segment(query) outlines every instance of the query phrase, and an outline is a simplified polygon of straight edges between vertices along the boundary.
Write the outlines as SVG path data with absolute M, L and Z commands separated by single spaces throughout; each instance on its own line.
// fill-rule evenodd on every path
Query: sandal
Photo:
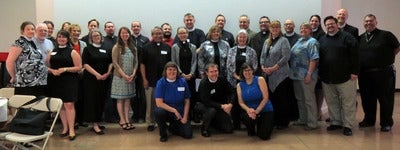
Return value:
M 129 129 L 135 129 L 134 125 L 131 123 L 126 123 L 126 125 L 127 125 Z
M 123 124 L 118 124 L 120 125 L 122 129 L 126 130 L 130 130 L 131 129 L 128 125 L 128 123 L 121 123 Z

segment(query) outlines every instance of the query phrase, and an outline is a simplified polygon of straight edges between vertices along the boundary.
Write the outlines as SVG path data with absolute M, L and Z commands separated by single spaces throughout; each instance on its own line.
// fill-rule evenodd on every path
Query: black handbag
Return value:
M 22 106 L 24 106 L 37 102 L 39 102 L 46 98 L 43 96 L 39 96 L 27 102 L 18 108 L 18 110 L 16 114 L 8 126 L 9 130 L 9 131 L 23 134 L 34 135 L 39 135 L 44 134 L 45 128 L 45 123 L 49 116 L 49 112 L 47 111 L 41 111 L 30 108 L 22 108 Z M 47 109 L 50 110 L 49 108 L 50 102 L 50 98 L 47 98 L 46 101 Z

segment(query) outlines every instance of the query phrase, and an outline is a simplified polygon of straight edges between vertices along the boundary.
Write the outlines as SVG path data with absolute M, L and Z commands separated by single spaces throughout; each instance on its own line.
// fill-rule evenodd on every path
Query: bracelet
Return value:
M 312 74 L 312 72 L 307 72 L 307 74 Z
M 67 70 L 67 68 L 63 68 L 63 71 L 66 72 Z

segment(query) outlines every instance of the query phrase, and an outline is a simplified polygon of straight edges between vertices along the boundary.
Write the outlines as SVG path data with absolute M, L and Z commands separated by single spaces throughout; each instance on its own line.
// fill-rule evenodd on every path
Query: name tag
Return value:
M 51 55 L 56 55 L 58 53 L 56 52 L 51 52 Z
M 210 94 L 214 94 L 216 92 L 215 89 L 212 89 L 210 92 Z
M 168 54 L 167 51 L 163 50 L 162 49 L 161 54 L 164 55 Z
M 185 91 L 185 87 L 178 87 L 177 90 L 180 91 Z
M 242 55 L 240 56 L 246 56 L 248 55 L 244 52 L 240 54 Z
M 106 50 L 102 49 L 99 49 L 99 52 L 104 53 L 106 53 Z

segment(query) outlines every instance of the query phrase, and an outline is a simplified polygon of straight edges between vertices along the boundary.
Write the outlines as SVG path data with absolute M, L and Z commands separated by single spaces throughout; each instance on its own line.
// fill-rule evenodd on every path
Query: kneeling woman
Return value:
M 178 67 L 176 63 L 172 62 L 168 62 L 164 67 L 163 76 L 157 83 L 155 90 L 155 96 L 156 102 L 155 115 L 156 121 L 159 127 L 160 139 L 161 142 L 166 142 L 168 138 L 167 133 L 167 128 L 172 133 L 183 137 L 187 139 L 192 138 L 192 130 L 191 125 L 189 120 L 188 122 L 188 115 L 190 104 L 190 92 L 187 84 L 184 78 L 181 78 L 178 74 Z M 167 126 L 166 122 L 170 123 L 169 127 Z
M 273 109 L 271 101 L 268 100 L 268 88 L 264 78 L 262 77 L 254 76 L 254 70 L 252 66 L 245 62 L 241 67 L 240 75 L 242 80 L 241 82 L 237 84 L 237 92 L 239 104 L 243 110 L 245 110 L 243 115 L 244 121 L 243 121 L 246 126 L 247 130 L 249 136 L 253 136 L 256 134 L 255 127 L 257 124 L 257 136 L 264 140 L 269 140 L 272 132 L 273 126 Z

